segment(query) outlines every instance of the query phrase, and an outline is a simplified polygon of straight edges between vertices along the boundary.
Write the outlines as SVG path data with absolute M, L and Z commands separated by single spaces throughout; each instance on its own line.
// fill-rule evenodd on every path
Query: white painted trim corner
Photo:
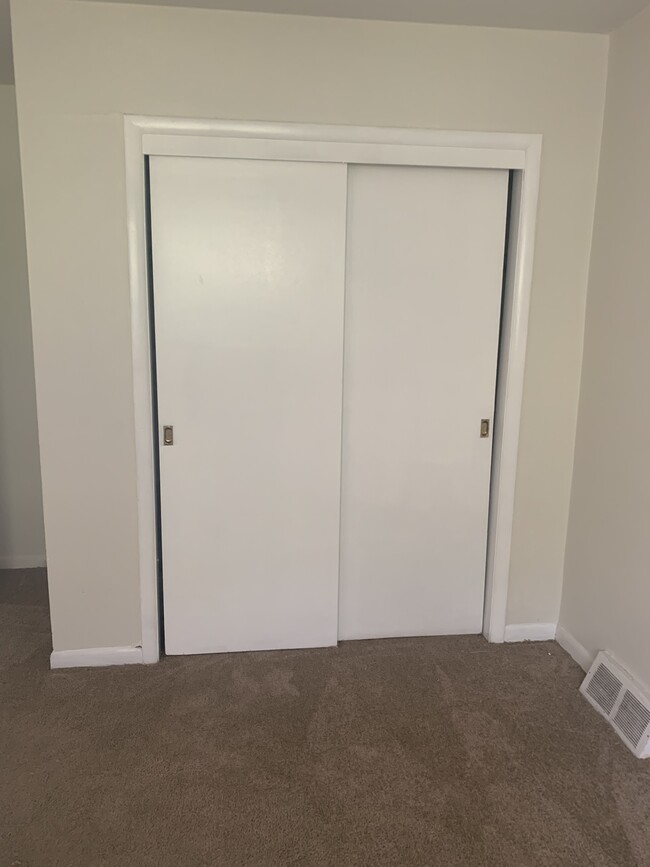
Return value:
M 510 624 L 506 625 L 504 638 L 505 642 L 545 641 L 554 640 L 556 636 L 556 623 L 534 623 Z
M 524 169 L 513 174 L 508 244 L 506 254 L 503 308 L 494 425 L 493 457 L 490 496 L 483 633 L 489 642 L 503 642 L 505 637 L 519 442 L 524 382 L 530 301 L 533 273 L 534 249 L 540 180 L 542 136 L 530 135 L 525 150 Z
M 133 387 L 136 457 L 136 495 L 137 499 L 142 659 L 146 664 L 159 661 L 160 651 L 156 525 L 155 478 L 151 355 L 150 350 L 148 289 L 144 158 L 142 150 L 142 129 L 125 117 L 126 195 L 128 247 L 131 308 Z
M 34 555 L 0 555 L 0 569 L 5 569 L 9 570 L 22 569 L 42 568 L 46 567 L 46 558 L 44 554 L 38 554 Z
M 144 663 L 142 648 L 138 646 L 92 648 L 58 651 L 52 651 L 50 658 L 50 669 L 86 667 L 94 667 L 133 664 L 140 664 Z
M 565 627 L 558 625 L 556 633 L 556 641 L 573 659 L 586 673 L 589 670 L 596 656 L 586 649 Z
M 373 163 L 509 169 L 514 171 L 513 199 L 507 260 L 503 335 L 501 343 L 498 392 L 493 429 L 494 438 L 483 633 L 490 642 L 503 642 L 505 637 L 516 476 L 541 159 L 542 136 L 538 134 L 478 132 L 210 120 L 125 116 L 126 197 L 130 280 L 140 582 L 143 662 L 156 662 L 159 657 L 159 639 L 156 540 L 154 450 L 153 440 L 146 241 L 145 177 L 144 157 L 151 154 L 258 159 L 292 159 L 352 163 Z

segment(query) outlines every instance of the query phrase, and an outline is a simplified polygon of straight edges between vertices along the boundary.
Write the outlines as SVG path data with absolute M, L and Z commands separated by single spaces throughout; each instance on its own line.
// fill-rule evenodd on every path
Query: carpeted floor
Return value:
M 336 649 L 173 658 L 151 667 L 50 671 L 47 599 L 43 572 L 0 573 L 0 867 L 83 867 L 149 865 L 160 867 L 220 867 L 294 865 L 331 867 L 437 865 L 441 867 L 621 867 L 650 865 L 650 764 L 637 761 L 576 692 L 583 673 L 555 643 L 490 646 L 477 636 L 345 643 Z

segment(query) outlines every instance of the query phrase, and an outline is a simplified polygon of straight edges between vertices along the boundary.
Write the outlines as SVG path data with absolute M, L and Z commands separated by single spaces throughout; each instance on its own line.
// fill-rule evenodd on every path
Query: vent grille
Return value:
M 591 679 L 587 688 L 586 692 L 608 717 L 612 711 L 623 686 L 622 682 L 615 677 L 612 673 L 605 665 L 601 663 Z
M 595 709 L 606 718 L 625 744 L 640 758 L 650 758 L 650 694 L 641 687 L 613 658 L 608 652 L 599 652 L 579 690 Z
M 650 724 L 650 711 L 627 689 L 620 705 L 613 719 L 613 723 L 634 747 L 638 746 L 646 730 Z

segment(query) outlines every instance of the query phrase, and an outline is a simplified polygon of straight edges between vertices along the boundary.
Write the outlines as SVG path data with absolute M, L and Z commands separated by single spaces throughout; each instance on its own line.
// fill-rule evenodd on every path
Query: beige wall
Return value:
M 26 252 L 15 93 L 14 86 L 0 84 L 0 568 L 18 568 L 45 565 L 45 550 L 34 379 Z
M 25 189 L 37 380 L 55 649 L 135 644 L 140 640 L 135 474 L 122 115 L 126 113 L 309 122 L 539 132 L 544 134 L 541 194 L 525 388 L 508 622 L 556 621 L 560 603 L 580 369 L 585 300 L 605 87 L 608 41 L 603 36 L 404 24 L 80 3 L 63 0 L 22 0 L 13 4 L 14 44 Z
M 650 153 L 650 9 L 644 11 L 611 37 L 610 68 L 588 298 L 585 346 L 562 608 L 560 624 L 591 653 L 609 648 L 629 670 L 650 687 Z

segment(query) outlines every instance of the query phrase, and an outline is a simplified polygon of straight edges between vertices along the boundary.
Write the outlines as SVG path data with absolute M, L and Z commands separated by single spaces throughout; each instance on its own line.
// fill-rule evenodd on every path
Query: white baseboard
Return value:
M 504 642 L 543 641 L 554 640 L 556 633 L 556 623 L 524 623 L 522 624 L 510 624 L 505 627 Z
M 588 671 L 596 655 L 590 652 L 570 633 L 563 627 L 559 625 L 557 629 L 556 640 L 560 645 L 580 666 L 585 672 Z
M 131 664 L 143 664 L 142 647 L 121 646 L 116 647 L 88 648 L 72 650 L 52 651 L 50 658 L 50 665 L 52 669 L 65 668 L 107 666 Z
M 0 569 L 18 569 L 41 568 L 46 566 L 46 556 L 41 554 L 39 555 L 0 555 Z

